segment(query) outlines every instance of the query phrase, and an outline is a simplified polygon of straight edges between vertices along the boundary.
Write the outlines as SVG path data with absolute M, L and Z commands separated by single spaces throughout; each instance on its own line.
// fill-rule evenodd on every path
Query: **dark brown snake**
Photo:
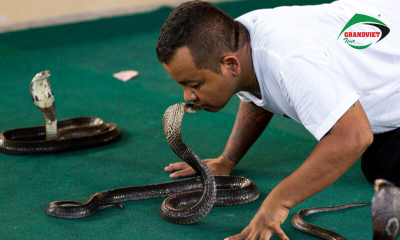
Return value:
M 161 216 L 168 221 L 180 224 L 191 224 L 200 220 L 210 211 L 213 206 L 227 206 L 247 203 L 256 200 L 259 196 L 259 191 L 256 185 L 250 180 L 242 177 L 228 176 L 218 176 L 214 177 L 206 165 L 191 149 L 186 146 L 181 137 L 181 126 L 183 115 L 187 112 L 193 113 L 198 111 L 197 107 L 191 104 L 179 103 L 168 108 L 163 117 L 163 128 L 168 142 L 172 150 L 198 173 L 200 177 L 159 184 L 129 187 L 110 190 L 94 194 L 84 203 L 73 201 L 65 201 L 51 202 L 47 209 L 47 213 L 52 216 L 62 218 L 81 218 L 93 214 L 96 210 L 114 206 L 124 208 L 118 203 L 129 201 L 169 196 L 162 204 L 159 211 Z M 100 118 L 84 117 L 64 120 L 57 122 L 53 93 L 48 79 L 50 71 L 44 71 L 37 74 L 31 82 L 31 94 L 32 98 L 45 117 L 46 125 L 42 126 L 9 130 L 0 134 L 0 152 L 11 154 L 31 154 L 63 152 L 101 145 L 114 140 L 120 136 L 120 129 L 114 124 L 106 124 Z M 384 180 L 377 180 L 375 184 L 376 192 L 372 201 L 373 231 L 374 240 L 396 240 L 400 233 L 400 190 L 391 183 Z M 306 222 L 302 219 L 307 215 L 320 212 L 334 211 L 352 207 L 371 205 L 371 203 L 357 203 L 331 207 L 321 207 L 301 210 L 292 217 L 292 226 L 304 232 L 327 240 L 346 240 L 340 234 Z
M 373 231 L 373 240 L 396 240 L 400 234 L 400 189 L 393 184 L 385 180 L 379 179 L 375 181 L 375 193 L 371 203 L 356 203 L 330 207 L 324 207 L 312 208 L 301 210 L 294 215 L 291 221 L 293 226 L 299 230 L 311 235 L 324 239 L 331 240 L 346 240 L 344 237 L 337 233 L 332 231 L 312 224 L 304 221 L 303 218 L 308 215 L 316 213 L 340 210 L 353 207 L 372 205 Z
M 65 201 L 51 202 L 47 209 L 47 213 L 52 216 L 62 218 L 80 218 L 88 216 L 92 214 L 97 210 L 113 206 L 124 208 L 118 203 L 129 201 L 171 196 L 164 200 L 160 207 L 159 212 L 162 218 L 170 222 L 180 224 L 191 224 L 197 222 L 207 215 L 213 206 L 225 206 L 243 204 L 256 200 L 259 196 L 259 191 L 256 185 L 250 180 L 243 177 L 229 176 L 214 176 L 206 165 L 199 156 L 186 146 L 181 137 L 181 126 L 183 115 L 187 112 L 194 113 L 199 110 L 195 105 L 183 103 L 178 103 L 168 108 L 165 113 L 163 119 L 163 129 L 169 145 L 175 154 L 188 164 L 195 170 L 200 177 L 183 180 L 159 184 L 121 188 L 100 192 L 93 195 L 84 203 L 72 201 Z
M 14 129 L 6 131 L 0 134 L 0 152 L 8 154 L 22 155 L 33 154 L 57 153 L 76 150 L 103 145 L 118 139 L 120 135 L 120 130 L 116 124 L 110 124 L 104 123 L 101 119 L 94 117 L 83 117 L 68 119 L 57 122 L 55 105 L 53 92 L 49 81 L 50 71 L 42 71 L 33 77 L 30 87 L 31 96 L 35 104 L 43 114 L 45 119 L 45 126 L 42 126 Z

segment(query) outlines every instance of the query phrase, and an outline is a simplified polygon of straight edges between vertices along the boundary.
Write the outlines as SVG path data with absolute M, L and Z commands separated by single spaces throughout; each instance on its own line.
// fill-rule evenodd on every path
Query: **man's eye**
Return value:
M 192 88 L 199 89 L 201 86 L 201 84 L 196 84 L 198 85 L 192 86 Z

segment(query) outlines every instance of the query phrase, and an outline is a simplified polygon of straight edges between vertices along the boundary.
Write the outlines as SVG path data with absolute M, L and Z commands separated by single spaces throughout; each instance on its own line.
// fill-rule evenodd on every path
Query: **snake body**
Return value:
M 303 218 L 308 215 L 316 213 L 340 210 L 353 207 L 372 205 L 373 231 L 373 240 L 396 240 L 400 233 L 400 189 L 393 184 L 385 180 L 379 179 L 375 181 L 375 193 L 371 203 L 354 203 L 331 207 L 321 207 L 305 209 L 299 211 L 293 216 L 291 222 L 294 227 L 303 232 L 323 239 L 332 240 L 347 240 L 342 236 L 335 232 L 312 224 L 304 221 Z
M 343 236 L 333 231 L 320 227 L 304 221 L 303 218 L 308 215 L 316 213 L 340 210 L 353 207 L 357 207 L 362 206 L 371 205 L 371 203 L 356 203 L 352 204 L 347 204 L 338 206 L 330 207 L 321 207 L 305 209 L 301 210 L 295 214 L 292 218 L 291 222 L 294 227 L 301 231 L 320 238 L 328 240 L 347 240 Z
M 34 154 L 57 153 L 93 147 L 106 144 L 119 138 L 120 134 L 120 130 L 116 124 L 110 124 L 104 123 L 101 119 L 94 117 L 85 117 L 75 118 L 57 121 L 53 91 L 49 81 L 50 71 L 42 71 L 35 75 L 30 84 L 30 91 L 32 99 L 34 103 L 42 113 L 45 119 L 45 126 L 41 126 L 8 130 L 0 134 L 0 152 L 8 154 L 24 155 L 29 154 Z
M 72 201 L 65 201 L 51 202 L 47 209 L 47 213 L 52 216 L 62 218 L 79 218 L 89 216 L 97 210 L 113 206 L 123 207 L 119 203 L 129 201 L 170 196 L 161 203 L 159 211 L 162 218 L 170 222 L 180 224 L 191 224 L 198 221 L 208 214 L 213 206 L 226 206 L 247 203 L 256 200 L 259 196 L 259 191 L 256 185 L 250 180 L 242 177 L 228 176 L 216 176 L 215 178 L 209 169 L 199 156 L 186 146 L 181 137 L 181 125 L 183 116 L 186 112 L 193 113 L 199 110 L 195 105 L 183 103 L 178 103 L 168 108 L 165 113 L 163 119 L 163 129 L 169 145 L 175 154 L 187 163 L 198 173 L 199 177 L 183 180 L 159 184 L 121 188 L 100 192 L 93 195 L 84 203 Z

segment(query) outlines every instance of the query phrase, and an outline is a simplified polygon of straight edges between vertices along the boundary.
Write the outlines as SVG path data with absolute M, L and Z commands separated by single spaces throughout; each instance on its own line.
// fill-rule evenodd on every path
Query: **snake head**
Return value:
M 185 103 L 185 112 L 188 113 L 195 113 L 200 110 L 202 110 L 199 107 L 193 104 Z
M 40 72 L 36 74 L 34 78 L 33 77 L 32 82 L 39 81 L 47 78 L 50 77 L 50 73 L 51 75 L 50 71 L 46 70 L 41 72 Z
M 399 188 L 392 183 L 388 181 L 381 179 L 377 179 L 374 186 L 376 191 L 372 201 L 373 232 L 374 237 L 372 238 L 375 240 L 395 240 L 400 234 L 400 192 Z
M 54 101 L 54 97 L 52 88 L 48 78 L 50 77 L 50 71 L 46 70 L 36 74 L 34 78 L 32 80 L 30 86 L 30 92 L 32 99 L 37 107 L 40 109 L 45 108 L 47 108 L 53 105 Z

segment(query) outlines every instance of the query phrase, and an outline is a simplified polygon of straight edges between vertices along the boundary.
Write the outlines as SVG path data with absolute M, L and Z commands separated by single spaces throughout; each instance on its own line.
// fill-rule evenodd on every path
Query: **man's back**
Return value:
M 258 10 L 244 15 L 236 19 L 247 28 L 250 34 L 255 72 L 259 78 L 263 99 L 258 101 L 242 91 L 239 95 L 243 101 L 255 100 L 256 104 L 279 114 L 284 114 L 301 123 L 319 140 L 355 101 L 359 99 L 370 121 L 374 133 L 385 132 L 400 126 L 400 109 L 394 109 L 400 101 L 400 24 L 400 17 L 395 9 L 400 10 L 400 2 L 388 1 L 385 5 L 372 1 L 340 1 L 330 4 L 311 6 L 280 7 L 274 9 Z M 385 25 L 390 31 L 385 37 L 384 35 Z M 354 25 L 347 27 L 351 18 Z

